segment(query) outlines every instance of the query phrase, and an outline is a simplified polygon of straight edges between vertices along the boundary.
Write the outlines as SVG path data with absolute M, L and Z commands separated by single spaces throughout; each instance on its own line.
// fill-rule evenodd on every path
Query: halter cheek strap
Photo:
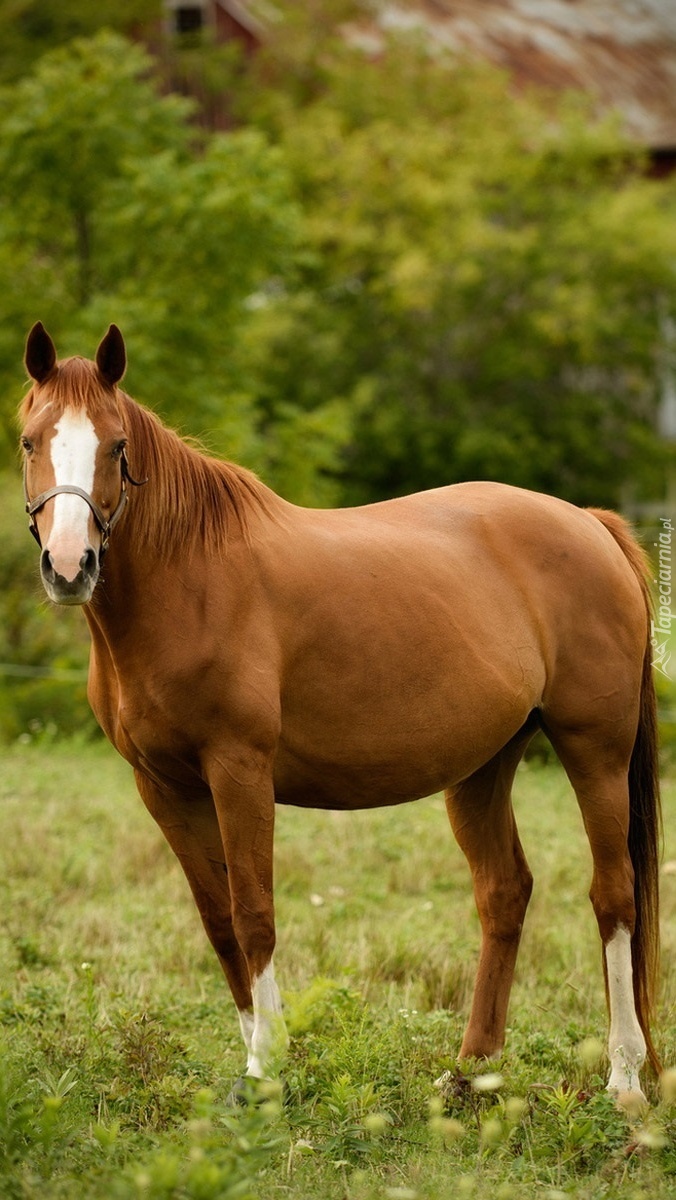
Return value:
M 52 487 L 31 500 L 28 494 L 26 478 L 26 466 L 24 466 L 24 491 L 26 502 L 25 510 L 29 517 L 29 529 L 41 548 L 41 541 L 34 514 L 40 511 L 49 500 L 59 494 L 72 494 L 81 497 L 89 506 L 101 534 L 101 544 L 99 552 L 100 561 L 107 550 L 111 532 L 121 516 L 128 502 L 127 481 L 134 486 L 142 486 L 147 480 L 135 480 L 130 476 L 126 455 L 123 451 L 121 458 L 121 492 L 117 507 L 108 519 L 89 493 L 75 485 L 64 484 Z

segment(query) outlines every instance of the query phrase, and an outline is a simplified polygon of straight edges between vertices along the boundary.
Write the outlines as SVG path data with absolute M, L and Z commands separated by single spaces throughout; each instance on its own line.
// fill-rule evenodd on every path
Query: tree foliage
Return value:
M 271 94 L 252 90 L 251 112 L 284 148 L 304 216 L 305 254 L 293 286 L 276 295 L 261 316 L 261 395 L 271 411 L 292 393 L 310 409 L 329 396 L 346 401 L 356 426 L 341 478 L 347 495 L 360 501 L 459 479 L 488 477 L 549 491 L 579 502 L 617 504 L 625 481 L 658 488 L 667 450 L 655 433 L 661 305 L 673 306 L 676 258 L 673 186 L 646 178 L 641 158 L 611 121 L 595 122 L 583 101 L 513 97 L 499 72 L 434 60 L 421 48 L 395 46 L 378 63 L 357 60 L 341 45 L 323 65 L 323 85 L 300 107 L 288 101 L 294 90 Z
M 16 81 L 32 69 L 41 55 L 76 38 L 92 36 L 104 27 L 132 35 L 162 18 L 162 0 L 96 0 L 95 4 L 87 0 L 0 0 L 0 80 L 7 82 Z
M 91 349 L 110 319 L 122 324 L 130 345 L 129 389 L 187 431 L 207 435 L 212 447 L 253 465 L 290 497 L 308 503 L 366 499 L 481 475 L 551 491 L 580 502 L 617 503 L 626 481 L 656 491 L 667 452 L 654 431 L 664 314 L 674 306 L 674 185 L 646 179 L 642 161 L 611 122 L 597 123 L 581 100 L 514 96 L 499 71 L 461 65 L 418 44 L 393 42 L 374 62 L 345 33 L 362 6 L 355 0 L 315 0 L 308 6 L 285 5 L 263 51 L 224 74 L 225 108 L 238 124 L 225 134 L 200 131 L 194 103 L 159 90 L 150 56 L 118 35 L 102 31 L 49 52 L 0 95 L 0 376 L 14 379 L 26 329 L 38 315 L 51 327 L 63 352 Z M 50 18 L 53 40 L 94 18 L 74 0 Z M 6 446 L 13 437 L 8 407 L 4 417 Z M 211 73 L 215 60 L 204 46 L 204 70 Z
M 254 127 L 227 134 L 201 135 L 189 120 L 194 106 L 184 98 L 160 95 L 149 78 L 150 58 L 118 35 L 103 32 L 46 55 L 32 73 L 0 95 L 0 197 L 5 215 L 0 232 L 0 262 L 5 255 L 7 285 L 1 302 L 7 332 L 0 363 L 15 379 L 25 332 L 37 315 L 50 327 L 62 353 L 87 351 L 113 318 L 125 329 L 130 351 L 129 388 L 189 433 L 208 433 L 212 446 L 261 468 L 267 463 L 245 362 L 231 351 L 255 308 L 257 290 L 293 264 L 299 220 L 282 151 Z M 7 443 L 13 438 L 11 413 L 5 412 Z M 20 276 L 9 267 L 21 262 Z

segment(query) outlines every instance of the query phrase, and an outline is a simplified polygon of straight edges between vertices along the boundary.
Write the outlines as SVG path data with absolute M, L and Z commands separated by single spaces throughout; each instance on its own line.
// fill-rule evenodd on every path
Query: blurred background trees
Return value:
M 215 451 L 252 467 L 289 499 L 306 504 L 357 503 L 468 478 L 491 478 L 552 492 L 578 503 L 620 505 L 628 494 L 659 502 L 674 453 L 656 429 L 660 377 L 675 294 L 676 234 L 674 182 L 649 178 L 642 156 L 612 120 L 596 122 L 583 98 L 513 94 L 499 71 L 459 64 L 408 37 L 374 60 L 341 37 L 340 20 L 360 6 L 346 1 L 289 6 L 260 53 L 249 57 L 199 41 L 187 47 L 184 68 L 222 91 L 220 131 L 201 120 L 198 103 L 169 90 L 166 58 L 153 58 L 131 35 L 161 10 L 158 1 L 89 5 L 83 0 L 0 0 L 0 455 L 6 528 L 21 527 L 22 545 L 6 536 L 0 566 L 6 633 L 0 660 L 38 668 L 47 658 L 69 671 L 84 662 L 84 646 L 71 621 L 43 613 L 40 637 L 16 595 L 36 597 L 32 549 L 23 529 L 16 481 L 14 412 L 21 395 L 23 342 L 33 320 L 43 319 L 62 353 L 91 353 L 111 319 L 122 326 L 129 348 L 128 390 L 181 430 L 200 436 Z M 0 710 L 7 734 L 24 728 L 28 716 L 13 701 Z

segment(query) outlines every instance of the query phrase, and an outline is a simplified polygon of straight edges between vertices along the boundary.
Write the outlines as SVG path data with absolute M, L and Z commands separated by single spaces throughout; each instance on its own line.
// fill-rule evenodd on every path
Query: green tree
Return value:
M 269 299 L 245 348 L 249 363 L 258 360 L 260 393 L 274 429 L 276 411 L 291 397 L 309 410 L 330 400 L 346 404 L 357 425 L 341 477 L 348 496 L 361 501 L 460 479 L 490 477 L 557 493 L 579 502 L 618 503 L 623 482 L 631 478 L 647 488 L 658 486 L 666 452 L 655 433 L 660 304 L 674 307 L 676 253 L 673 185 L 645 179 L 641 159 L 612 122 L 597 123 L 580 99 L 514 98 L 500 72 L 463 66 L 415 47 L 395 45 L 375 63 L 332 41 L 321 58 L 323 78 L 299 101 L 297 84 L 274 76 L 274 88 L 251 87 L 247 116 L 267 129 L 284 149 L 304 217 L 305 250 L 296 277 Z
M 79 37 L 88 37 L 105 27 L 125 33 L 132 33 L 160 21 L 162 16 L 162 0 L 96 0 L 95 5 L 89 0 L 0 0 L 0 79 L 4 82 L 12 82 L 29 72 L 42 54 Z
M 160 95 L 152 81 L 150 57 L 118 35 L 103 32 L 88 40 L 80 39 L 43 57 L 34 72 L 0 94 L 0 277 L 4 277 L 0 307 L 0 327 L 8 331 L 0 345 L 0 369 L 15 378 L 27 327 L 39 316 L 52 329 L 61 353 L 91 352 L 110 319 L 121 324 L 130 348 L 129 389 L 188 432 L 207 435 L 211 446 L 258 468 L 275 467 L 261 437 L 253 383 L 245 359 L 232 353 L 270 280 L 291 270 L 298 240 L 298 215 L 283 154 L 260 130 L 244 129 L 228 134 L 205 134 L 189 122 L 194 106 L 182 97 Z M 285 437 L 285 479 L 294 482 L 288 464 L 295 454 L 304 469 L 304 489 L 330 453 L 315 435 L 316 458 Z M 325 419 L 313 412 L 312 424 L 324 429 L 327 446 L 347 437 L 331 408 Z M 12 413 L 4 411 L 7 445 L 13 441 Z M 292 406 L 280 423 L 297 421 Z
M 336 24 L 361 8 L 348 0 L 318 0 L 273 27 L 264 53 L 238 68 L 238 129 L 225 135 L 199 132 L 187 102 L 155 91 L 150 58 L 118 37 L 104 33 L 47 55 L 24 80 L 4 90 L 0 121 L 0 375 L 15 377 L 24 331 L 37 315 L 49 322 L 64 353 L 92 346 L 111 318 L 123 326 L 132 351 L 129 388 L 191 433 L 208 433 L 210 445 L 256 467 L 291 498 L 306 501 L 365 500 L 457 479 L 486 476 L 551 491 L 579 501 L 616 504 L 627 479 L 656 492 L 667 453 L 654 432 L 661 319 L 674 308 L 674 185 L 645 179 L 640 158 L 611 123 L 595 123 L 582 102 L 513 97 L 499 72 L 459 65 L 413 45 L 394 44 L 374 62 L 352 48 Z
M 142 50 L 118 36 L 104 33 L 89 41 L 80 39 L 42 58 L 34 73 L 0 93 L 0 168 L 3 197 L 15 221 L 14 238 L 23 237 L 40 255 L 47 255 L 64 273 L 63 285 L 80 307 L 86 305 L 103 278 L 102 218 L 135 164 L 169 150 L 186 152 L 189 132 L 186 119 L 193 109 L 189 101 L 173 96 L 160 98 L 145 74 L 151 62 Z M 12 233 L 11 216 L 6 224 Z

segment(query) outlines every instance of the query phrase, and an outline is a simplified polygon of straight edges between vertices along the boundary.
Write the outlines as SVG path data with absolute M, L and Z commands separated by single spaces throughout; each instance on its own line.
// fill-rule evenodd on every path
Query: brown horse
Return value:
M 657 962 L 659 804 L 648 595 L 643 554 L 620 517 L 504 485 L 466 483 L 359 508 L 317 512 L 288 504 L 240 467 L 212 459 L 191 447 L 117 387 L 127 365 L 123 336 L 111 325 L 92 362 L 78 357 L 58 363 L 53 342 L 39 322 L 27 338 L 26 366 L 34 382 L 22 408 L 27 510 L 40 545 L 43 586 L 56 604 L 82 604 L 92 634 L 89 699 L 105 734 L 133 767 L 142 798 L 180 860 L 238 1008 L 251 1077 L 266 1077 L 284 1037 L 279 994 L 274 978 L 273 839 L 275 803 L 342 810 L 399 804 L 445 789 L 450 822 L 471 869 L 483 936 L 478 971 L 461 1057 L 498 1055 L 502 1049 L 508 1000 L 532 879 L 519 841 L 510 796 L 515 769 L 536 729 L 546 730 L 577 795 L 593 857 L 591 898 L 600 930 L 610 1019 L 610 1091 L 642 1100 L 639 1072 L 647 1055 L 658 1066 L 649 1028 Z

